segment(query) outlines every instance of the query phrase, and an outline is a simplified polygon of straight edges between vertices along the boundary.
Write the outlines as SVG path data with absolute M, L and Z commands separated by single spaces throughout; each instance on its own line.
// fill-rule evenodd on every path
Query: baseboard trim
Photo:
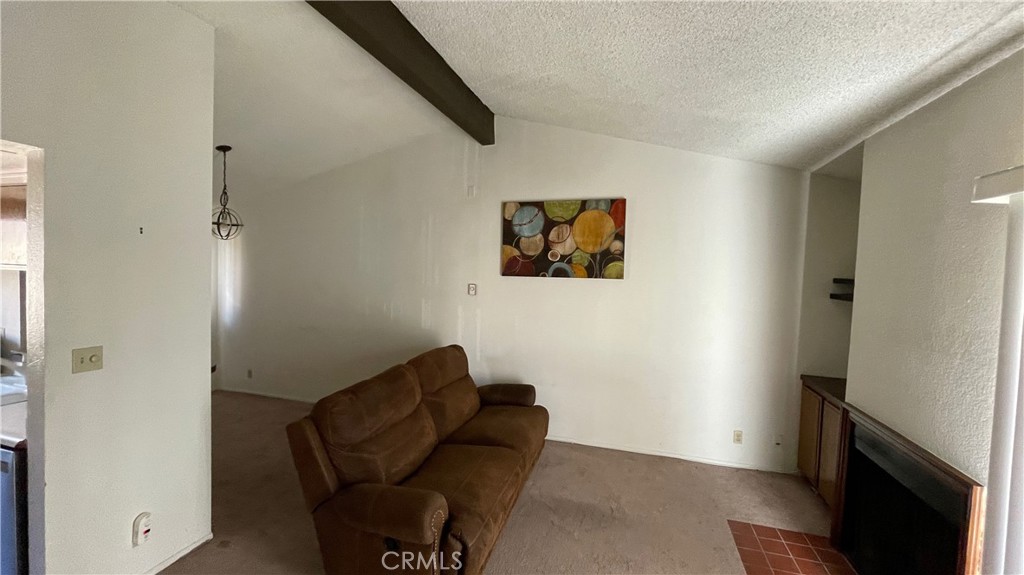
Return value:
M 577 439 L 549 434 L 546 439 L 560 442 L 641 454 L 666 457 L 699 463 L 724 467 L 790 474 L 796 470 L 789 471 L 773 468 L 763 468 L 748 464 L 701 457 L 664 450 L 644 448 L 604 442 L 582 441 Z
M 667 457 L 699 463 L 739 469 L 746 469 L 787 474 L 795 474 L 797 469 L 764 468 L 749 464 L 701 457 L 666 450 L 652 449 L 606 442 L 583 441 L 573 438 L 548 434 L 547 439 L 560 442 L 649 455 Z M 225 391 L 313 404 L 315 400 L 262 391 L 221 387 L 214 391 Z
M 154 574 L 158 573 L 186 555 L 201 545 L 213 539 L 212 531 L 191 544 L 180 550 L 145 573 L 150 574 Z
M 271 398 L 313 404 L 318 400 L 301 397 L 298 397 L 275 393 L 258 390 L 246 389 L 239 389 L 227 387 L 220 387 L 212 391 L 223 391 L 253 395 Z

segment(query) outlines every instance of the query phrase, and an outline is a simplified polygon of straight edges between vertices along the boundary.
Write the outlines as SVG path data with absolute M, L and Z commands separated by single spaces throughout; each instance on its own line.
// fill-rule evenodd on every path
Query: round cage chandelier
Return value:
M 214 237 L 223 240 L 230 240 L 237 236 L 240 232 L 243 224 L 239 215 L 233 210 L 227 207 L 229 199 L 226 175 L 226 155 L 233 147 L 226 145 L 218 145 L 215 149 L 223 154 L 223 188 L 219 200 L 220 208 L 214 210 L 212 216 L 212 233 Z

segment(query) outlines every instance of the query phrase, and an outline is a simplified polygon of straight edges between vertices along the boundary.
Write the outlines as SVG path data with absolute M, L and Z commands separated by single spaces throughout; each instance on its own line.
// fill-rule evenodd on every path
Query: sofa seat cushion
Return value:
M 499 446 L 514 450 L 521 456 L 525 469 L 532 464 L 543 447 L 548 428 L 549 415 L 543 406 L 502 406 L 483 406 L 476 415 L 446 438 L 444 444 L 454 444 Z
M 447 499 L 449 510 L 449 537 L 454 537 L 461 545 L 466 573 L 478 572 L 485 562 L 512 509 L 525 480 L 518 453 L 502 447 L 465 445 L 439 445 L 418 470 L 403 482 L 403 486 L 440 492 Z

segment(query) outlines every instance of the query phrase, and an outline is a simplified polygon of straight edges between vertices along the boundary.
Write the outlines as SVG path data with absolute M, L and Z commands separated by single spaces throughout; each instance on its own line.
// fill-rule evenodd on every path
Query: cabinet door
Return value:
M 823 407 L 821 429 L 818 489 L 822 497 L 831 508 L 835 499 L 835 490 L 838 471 L 841 425 L 840 410 L 831 404 L 825 403 Z
M 4 265 L 23 266 L 27 264 L 27 236 L 26 211 L 26 187 L 22 185 L 16 186 L 0 186 L 0 236 L 3 240 L 0 244 L 0 264 Z
M 818 486 L 818 471 L 819 437 L 822 405 L 823 401 L 821 397 L 806 387 L 802 387 L 801 399 L 800 424 L 798 443 L 798 467 L 800 471 L 814 486 Z

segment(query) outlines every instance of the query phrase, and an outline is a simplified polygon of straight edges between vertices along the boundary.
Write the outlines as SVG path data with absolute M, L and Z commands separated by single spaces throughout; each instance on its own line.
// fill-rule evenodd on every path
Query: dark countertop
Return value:
M 802 374 L 801 379 L 804 385 L 820 395 L 827 401 L 837 407 L 841 407 L 845 402 L 846 385 L 847 381 L 845 378 L 836 378 Z

